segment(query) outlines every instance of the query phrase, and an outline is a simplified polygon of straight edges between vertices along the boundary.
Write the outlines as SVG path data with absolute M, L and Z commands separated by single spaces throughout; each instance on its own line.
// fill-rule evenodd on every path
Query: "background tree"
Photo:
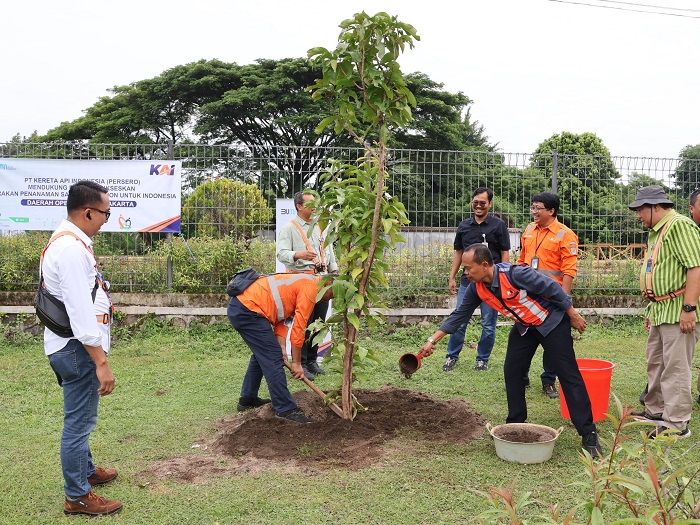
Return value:
M 85 111 L 85 115 L 71 122 L 65 122 L 50 131 L 42 138 L 46 141 L 77 141 L 84 140 L 96 143 L 155 143 L 190 141 L 194 139 L 193 126 L 197 118 L 200 106 L 237 82 L 236 65 L 216 60 L 196 62 L 172 68 L 151 79 L 142 80 L 126 86 L 115 86 L 109 90 L 113 95 L 103 97 Z
M 489 143 L 483 127 L 471 117 L 471 100 L 461 92 L 454 94 L 443 90 L 443 84 L 436 83 L 422 73 L 412 73 L 405 76 L 406 86 L 415 96 L 416 104 L 412 120 L 403 128 L 396 129 L 388 141 L 392 148 L 414 150 L 407 152 L 403 150 L 400 161 L 395 161 L 389 152 L 388 166 L 392 176 L 387 182 L 389 193 L 398 196 L 407 208 L 412 225 L 420 226 L 452 226 L 458 222 L 458 206 L 454 202 L 462 199 L 465 194 L 471 194 L 472 185 L 469 179 L 475 169 L 482 175 L 487 164 L 502 164 L 502 156 L 494 153 L 494 147 Z M 442 213 L 435 213 L 429 210 L 447 210 Z
M 387 147 L 391 129 L 403 128 L 411 121 L 415 98 L 407 87 L 397 60 L 406 46 L 413 47 L 413 41 L 419 39 L 414 28 L 381 11 L 372 17 L 363 12 L 343 22 L 337 48 L 331 52 L 324 48 L 310 49 L 309 56 L 322 68 L 323 76 L 312 88 L 314 100 L 329 100 L 333 114 L 321 122 L 317 129 L 332 128 L 336 134 L 347 133 L 363 146 L 366 156 L 358 163 L 332 162 L 323 186 L 319 208 L 331 220 L 327 242 L 337 241 L 341 274 L 334 282 L 334 313 L 328 321 L 330 325 L 341 325 L 340 336 L 334 339 L 331 355 L 341 355 L 343 375 L 341 388 L 344 419 L 353 419 L 355 412 L 352 390 L 355 362 L 360 366 L 369 353 L 357 343 L 361 317 L 365 317 L 372 327 L 377 321 L 368 306 L 381 306 L 378 290 L 387 287 L 385 251 L 402 238 L 398 233 L 401 226 L 408 222 L 403 204 L 384 192 L 387 174 Z M 377 136 L 376 141 L 370 142 L 369 136 Z
M 315 134 L 316 124 L 329 114 L 325 105 L 314 102 L 305 91 L 321 73 L 306 60 L 298 58 L 278 60 L 261 59 L 252 64 L 236 68 L 238 82 L 209 99 L 202 107 L 195 131 L 205 140 L 215 143 L 236 143 L 245 144 L 255 158 L 270 159 L 271 165 L 264 166 L 264 172 L 269 174 L 265 182 L 266 186 L 271 187 L 276 195 L 289 197 L 306 186 L 315 185 L 318 174 L 325 163 L 323 148 L 338 146 L 347 146 L 352 143 L 348 138 L 336 136 L 330 133 Z
M 681 190 L 682 194 L 686 196 L 690 195 L 696 188 L 700 187 L 700 144 L 694 146 L 688 145 L 679 154 L 681 161 L 675 173 L 676 183 Z
M 246 181 L 256 171 L 262 185 L 271 189 L 275 196 L 289 196 L 305 187 L 316 185 L 318 176 L 328 157 L 328 148 L 344 148 L 331 152 L 334 157 L 357 154 L 347 150 L 348 146 L 358 147 L 349 136 L 336 134 L 329 130 L 316 134 L 316 124 L 331 113 L 327 101 L 311 99 L 304 90 L 322 75 L 320 68 L 304 57 L 279 60 L 261 59 L 252 64 L 242 66 L 217 60 L 194 62 L 167 70 L 156 77 L 111 89 L 111 95 L 103 97 L 76 120 L 62 123 L 41 138 L 45 141 L 64 141 L 129 144 L 202 141 L 212 144 L 234 145 L 248 150 L 248 158 L 257 162 L 252 168 L 246 163 Z M 416 93 L 416 117 L 407 130 L 398 130 L 388 143 L 392 148 L 459 150 L 490 147 L 482 126 L 471 118 L 469 111 L 470 99 L 461 93 L 450 93 L 423 73 L 414 73 L 406 78 L 408 88 Z M 183 158 L 183 173 L 194 174 L 198 170 L 205 170 L 207 176 L 240 177 L 229 159 L 204 165 L 199 160 L 195 170 L 189 170 L 188 160 Z M 419 181 L 429 195 L 443 194 L 431 176 Z M 396 191 L 411 191 L 410 198 L 415 199 L 424 192 L 402 187 Z M 195 187 L 201 180 L 183 181 L 185 188 Z M 444 155 L 445 167 L 451 162 Z M 377 139 L 370 134 L 368 140 Z
M 560 216 L 562 220 L 574 230 L 582 243 L 599 242 L 616 242 L 602 233 L 600 222 L 605 215 L 609 203 L 607 196 L 615 190 L 615 184 L 620 175 L 615 166 L 608 149 L 596 135 L 588 132 L 580 134 L 564 132 L 554 135 L 540 144 L 531 158 L 531 164 L 548 182 L 551 189 L 553 153 L 556 149 L 557 161 L 557 193 L 561 200 Z

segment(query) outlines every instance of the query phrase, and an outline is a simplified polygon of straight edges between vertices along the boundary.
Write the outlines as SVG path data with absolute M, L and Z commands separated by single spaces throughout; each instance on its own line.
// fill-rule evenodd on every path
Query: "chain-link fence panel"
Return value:
M 557 217 L 578 234 L 580 255 L 575 290 L 590 292 L 634 292 L 647 234 L 628 205 L 640 187 L 659 183 L 681 213 L 687 213 L 689 195 L 700 179 L 699 163 L 685 160 L 636 157 L 604 157 L 552 154 L 546 155 L 453 151 L 390 150 L 386 192 L 400 199 L 407 209 L 411 224 L 402 231 L 407 242 L 397 244 L 389 256 L 391 294 L 405 296 L 445 293 L 452 259 L 454 234 L 460 221 L 471 216 L 472 191 L 481 186 L 494 190 L 493 212 L 508 224 L 515 261 L 522 231 L 532 219 L 529 210 L 533 195 L 545 191 L 556 192 L 562 202 Z M 221 292 L 230 276 L 241 267 L 253 266 L 263 273 L 275 271 L 275 210 L 277 198 L 289 198 L 305 188 L 319 189 L 319 178 L 331 158 L 352 162 L 364 155 L 362 148 L 253 147 L 192 144 L 155 144 L 0 143 L 0 158 L 106 160 L 178 160 L 182 162 L 182 217 L 180 234 L 148 233 L 99 233 L 95 239 L 95 251 L 105 274 L 116 291 L 187 292 Z M 31 290 L 38 283 L 38 258 L 50 232 L 3 230 L 0 239 L 0 284 L 4 290 Z

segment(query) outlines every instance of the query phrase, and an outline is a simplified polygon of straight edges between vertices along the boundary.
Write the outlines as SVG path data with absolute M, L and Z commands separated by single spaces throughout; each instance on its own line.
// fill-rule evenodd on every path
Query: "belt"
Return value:
M 106 313 L 104 314 L 96 314 L 96 318 L 98 323 L 101 324 L 110 324 L 111 320 L 111 318 L 110 314 Z
M 642 292 L 645 297 L 651 302 L 658 302 L 666 300 L 671 299 L 684 295 L 686 289 L 685 287 L 665 295 L 659 296 L 655 296 L 652 291 L 646 290 Z
M 288 268 L 287 273 L 302 274 L 309 274 L 313 275 L 316 274 L 316 270 L 315 269 L 305 270 L 289 270 Z

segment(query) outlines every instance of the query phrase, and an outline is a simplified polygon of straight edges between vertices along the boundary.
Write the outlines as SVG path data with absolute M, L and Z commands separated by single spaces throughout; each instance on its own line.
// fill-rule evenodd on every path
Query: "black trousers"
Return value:
M 312 345 L 311 342 L 315 334 L 307 330 L 304 344 L 301 351 L 302 356 L 301 361 L 303 366 L 307 366 L 312 363 L 315 363 L 317 359 L 318 345 Z M 318 301 L 309 319 L 309 325 L 319 318 L 325 320 L 329 307 L 329 301 Z
M 508 407 L 507 423 L 516 423 L 525 422 L 527 418 L 527 410 L 524 378 L 538 346 L 542 346 L 548 361 L 553 367 L 560 380 L 572 421 L 578 432 L 582 436 L 596 429 L 592 415 L 590 400 L 575 358 L 569 317 L 565 315 L 561 322 L 545 337 L 534 328 L 530 328 L 522 336 L 515 325 L 512 329 L 509 337 L 504 369 Z

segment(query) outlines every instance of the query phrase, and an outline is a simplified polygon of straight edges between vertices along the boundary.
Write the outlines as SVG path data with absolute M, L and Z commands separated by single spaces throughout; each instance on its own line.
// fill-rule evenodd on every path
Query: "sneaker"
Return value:
M 276 414 L 276 417 L 292 422 L 299 423 L 312 423 L 313 421 L 305 416 L 302 410 L 298 408 L 282 413 Z
M 670 429 L 662 425 L 660 425 L 655 428 L 651 430 L 647 433 L 647 438 L 651 439 L 655 439 L 660 436 L 679 439 L 683 439 L 689 437 L 691 433 L 690 429 L 686 426 L 684 430 L 680 431 L 675 429 Z
M 96 466 L 95 471 L 92 475 L 87 478 L 87 480 L 91 486 L 95 486 L 102 485 L 109 483 L 115 479 L 118 475 L 117 469 L 105 469 L 99 466 Z
M 475 370 L 480 371 L 485 371 L 489 369 L 488 365 L 486 361 L 478 360 L 477 362 L 476 360 Z
M 270 399 L 257 397 L 240 397 L 238 402 L 237 409 L 240 412 L 253 409 L 270 403 L 271 401 Z
M 86 495 L 78 498 L 66 498 L 64 504 L 64 513 L 68 515 L 77 515 L 82 514 L 92 516 L 97 516 L 106 515 L 118 512 L 122 509 L 122 503 L 117 500 L 108 500 L 98 496 L 92 491 Z
M 582 448 L 590 454 L 592 458 L 597 458 L 602 456 L 602 449 L 599 442 L 597 433 L 596 431 L 592 431 L 582 437 Z
M 636 420 L 634 421 L 651 422 L 656 424 L 660 424 L 663 420 L 662 416 L 654 415 L 645 410 L 643 411 L 633 411 L 629 414 Z
M 454 370 L 457 364 L 458 359 L 456 358 L 451 357 L 447 357 L 444 364 L 442 368 L 445 372 Z
M 546 384 L 542 386 L 544 394 L 549 398 L 552 399 L 558 399 L 559 397 L 559 392 L 558 392 L 553 384 Z
M 313 362 L 307 365 L 307 367 L 308 371 L 315 375 L 322 375 L 326 374 L 326 371 L 320 368 L 316 362 Z
M 309 381 L 314 381 L 315 377 L 315 376 L 309 369 L 306 365 L 303 365 L 302 367 L 304 375 L 305 378 Z

